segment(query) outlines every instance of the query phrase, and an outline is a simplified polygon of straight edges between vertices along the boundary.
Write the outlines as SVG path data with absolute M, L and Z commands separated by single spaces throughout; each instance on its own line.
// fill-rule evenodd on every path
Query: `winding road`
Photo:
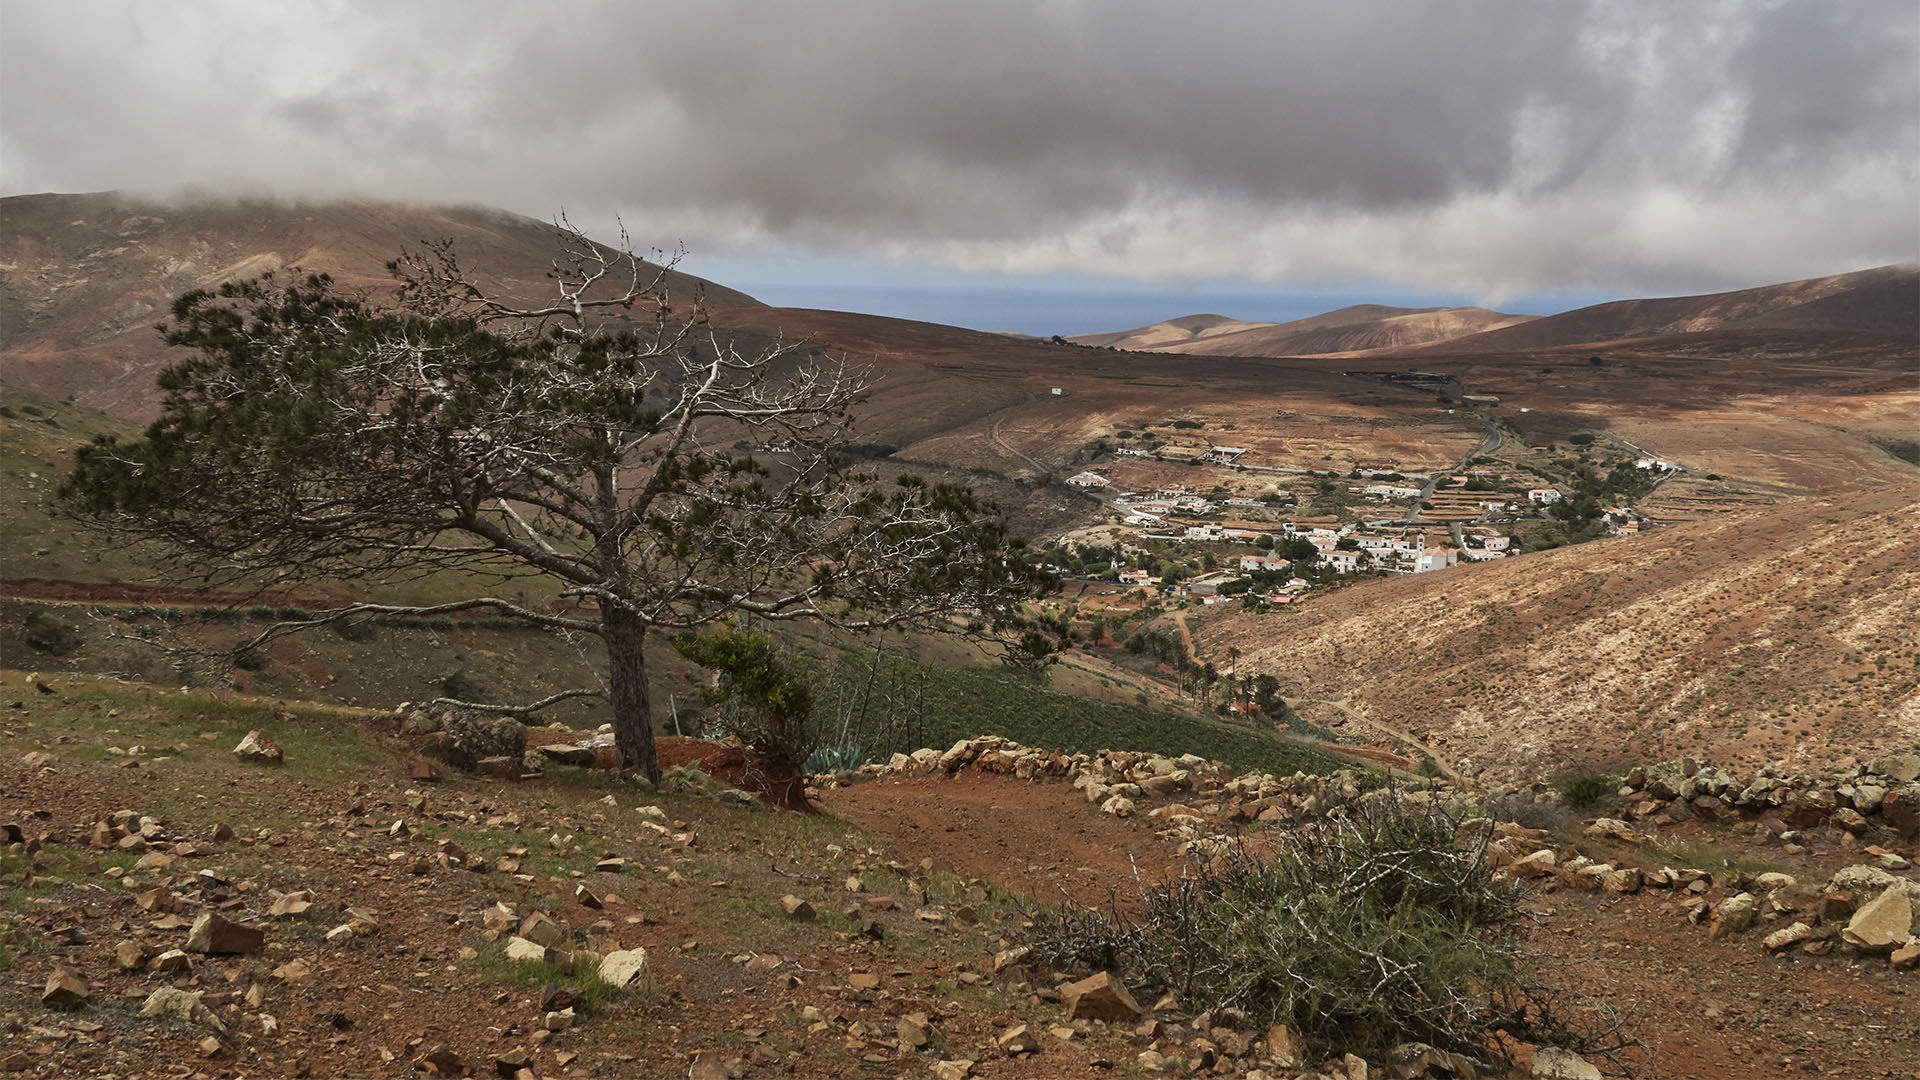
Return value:
M 1467 453 L 1456 468 L 1462 472 L 1466 471 L 1474 458 L 1491 454 L 1502 445 L 1503 437 L 1496 422 L 1483 410 L 1474 410 L 1486 430 L 1486 434 L 1481 443 Z M 1439 482 L 1447 475 L 1447 470 L 1436 470 L 1420 491 L 1409 514 L 1403 518 L 1386 524 L 1420 524 L 1422 506 L 1430 499 Z M 1455 531 L 1455 544 L 1459 544 L 1457 525 Z

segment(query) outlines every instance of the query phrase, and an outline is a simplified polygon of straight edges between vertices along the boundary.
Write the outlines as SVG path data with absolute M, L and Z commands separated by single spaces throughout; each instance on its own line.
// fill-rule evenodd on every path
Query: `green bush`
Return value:
M 672 646 L 683 658 L 717 673 L 716 685 L 701 691 L 702 700 L 718 709 L 719 721 L 727 730 L 761 753 L 784 777 L 801 773 L 822 742 L 822 733 L 814 718 L 815 695 L 805 663 L 761 635 L 750 633 L 724 633 L 701 636 L 682 632 L 671 639 Z
M 75 627 L 47 616 L 37 611 L 30 611 L 25 618 L 24 640 L 34 650 L 56 656 L 65 656 L 77 650 L 82 642 L 81 636 Z
M 1195 858 L 1179 879 L 1143 890 L 1138 919 L 1077 905 L 1034 913 L 1035 959 L 1067 968 L 1118 971 L 1134 983 L 1175 990 L 1189 1009 L 1240 1008 L 1257 1027 L 1284 1022 L 1320 1052 L 1354 1051 L 1375 1060 L 1393 1044 L 1417 1040 L 1489 1065 L 1503 1058 L 1501 1037 L 1593 1049 L 1598 1039 L 1573 1031 L 1532 976 L 1522 949 L 1522 885 L 1494 881 L 1481 839 L 1459 837 L 1457 820 L 1428 806 L 1405 802 L 1390 792 L 1348 807 L 1348 816 L 1312 824 L 1282 838 L 1268 857 L 1238 846 L 1216 859 Z
M 1567 805 L 1578 808 L 1588 807 L 1613 794 L 1619 787 L 1619 778 L 1611 774 L 1589 771 L 1583 771 L 1563 777 L 1558 783 L 1557 787 L 1562 800 Z

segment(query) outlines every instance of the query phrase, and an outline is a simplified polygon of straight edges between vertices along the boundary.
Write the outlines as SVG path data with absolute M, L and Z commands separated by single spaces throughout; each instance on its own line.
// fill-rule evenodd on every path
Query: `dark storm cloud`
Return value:
M 8 192 L 217 184 L 493 203 L 541 215 L 563 203 L 590 220 L 622 212 L 640 237 L 684 238 L 700 251 L 833 251 L 860 258 L 1020 271 L 1067 269 L 1146 278 L 1387 279 L 1495 293 L 1602 283 L 1642 289 L 1797 276 L 1916 256 L 1920 146 L 1919 11 L 1910 3 L 1550 3 L 1510 2 L 660 4 L 8 4 L 0 44 L 0 179 Z

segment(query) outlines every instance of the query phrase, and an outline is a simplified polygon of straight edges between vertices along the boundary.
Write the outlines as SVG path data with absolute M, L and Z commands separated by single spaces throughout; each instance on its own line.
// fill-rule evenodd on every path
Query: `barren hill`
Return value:
M 1911 750 L 1920 739 L 1920 657 L 1910 629 L 1920 623 L 1920 485 L 1891 485 L 1672 527 L 1653 534 L 1564 548 L 1436 574 L 1360 583 L 1283 614 L 1234 614 L 1206 622 L 1201 648 L 1243 650 L 1242 669 L 1270 672 L 1306 700 L 1342 702 L 1366 718 L 1406 730 L 1463 772 L 1498 776 L 1692 753 L 1727 762 L 1815 764 Z
M 1285 323 L 1244 322 L 1217 315 L 1193 315 L 1123 332 L 1074 335 L 1068 340 L 1089 346 L 1195 355 L 1255 357 L 1264 356 L 1304 356 L 1377 348 L 1402 347 L 1468 335 L 1529 321 L 1535 317 L 1489 311 L 1479 308 L 1404 308 L 1368 304 L 1356 305 Z
M 554 227 L 522 216 L 480 207 L 428 208 L 373 202 L 303 203 L 217 200 L 166 205 L 107 193 L 13 196 L 0 201 L 0 379 L 117 413 L 139 415 L 150 403 L 163 348 L 153 328 L 179 293 L 286 267 L 325 272 L 350 285 L 379 289 L 390 282 L 384 266 L 404 247 L 442 239 L 455 240 L 464 262 L 509 294 L 541 295 L 554 251 Z M 713 305 L 752 305 L 751 296 L 678 273 L 672 281 L 673 295 L 691 297 L 697 289 Z
M 1875 334 L 1911 342 L 1920 337 L 1920 266 L 1888 266 L 1843 274 L 1707 295 L 1613 301 L 1481 333 L 1418 345 L 1412 352 L 1450 354 L 1495 353 L 1718 331 L 1846 332 Z
M 1198 342 L 1215 336 L 1275 325 L 1267 323 L 1242 321 L 1216 314 L 1196 314 L 1160 322 L 1126 331 L 1088 333 L 1068 336 L 1067 340 L 1076 344 L 1139 351 L 1161 351 L 1176 345 Z

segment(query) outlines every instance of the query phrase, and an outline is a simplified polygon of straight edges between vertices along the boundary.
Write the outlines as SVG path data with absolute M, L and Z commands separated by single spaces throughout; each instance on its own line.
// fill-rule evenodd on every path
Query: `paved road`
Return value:
M 1491 454 L 1502 445 L 1503 438 L 1496 422 L 1483 410 L 1474 410 L 1487 432 L 1481 443 L 1467 453 L 1456 468 L 1463 473 L 1474 458 Z M 1449 474 L 1449 470 L 1437 470 L 1421 490 L 1409 514 L 1396 524 L 1417 524 L 1421 522 L 1421 506 L 1431 497 L 1439 482 Z M 1457 525 L 1455 529 L 1455 543 L 1460 543 Z

